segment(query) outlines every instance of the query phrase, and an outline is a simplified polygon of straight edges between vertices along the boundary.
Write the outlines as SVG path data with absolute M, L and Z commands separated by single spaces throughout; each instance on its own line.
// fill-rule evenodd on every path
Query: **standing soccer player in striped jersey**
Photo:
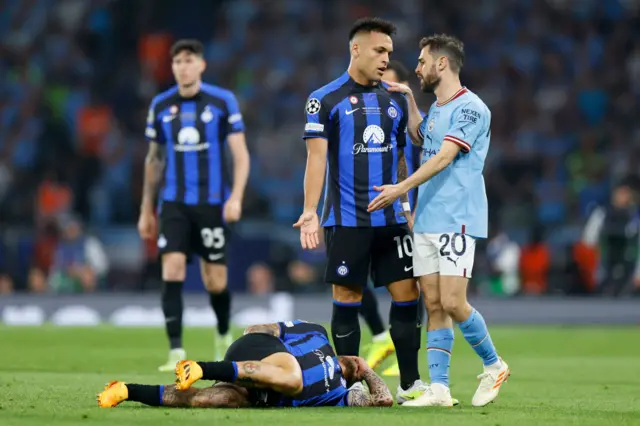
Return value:
M 421 117 L 410 88 L 406 85 L 392 84 L 389 90 L 407 95 L 410 111 L 408 130 L 413 140 L 423 146 L 423 164 L 411 177 L 396 185 L 387 185 L 377 188 L 381 192 L 369 206 L 371 212 L 382 210 L 413 188 L 419 187 L 414 234 L 415 253 L 413 257 L 414 275 L 419 278 L 425 298 L 428 315 L 427 352 L 431 384 L 424 395 L 405 405 L 409 406 L 450 406 L 454 403 L 449 390 L 449 366 L 454 337 L 452 320 L 456 321 L 464 337 L 482 360 L 485 371 L 478 376 L 480 384 L 472 400 L 473 406 L 483 406 L 493 401 L 510 373 L 509 367 L 498 355 L 482 315 L 467 302 L 467 289 L 473 266 L 476 238 L 487 238 L 488 226 L 488 205 L 482 172 L 490 143 L 491 111 L 479 97 L 461 85 L 459 75 L 464 62 L 464 50 L 462 42 L 452 36 L 436 35 L 420 40 L 421 51 L 416 70 L 423 92 L 434 92 L 437 98 L 425 119 Z
M 396 398 L 399 404 L 419 396 L 425 389 L 419 378 L 417 358 L 420 340 L 418 328 L 418 306 L 419 292 L 412 273 L 412 242 L 406 216 L 410 214 L 408 199 L 394 203 L 382 211 L 370 214 L 366 206 L 375 196 L 374 186 L 394 183 L 407 177 L 407 169 L 404 151 L 408 114 L 406 98 L 401 94 L 388 92 L 381 80 L 393 48 L 391 36 L 396 32 L 393 24 L 377 18 L 364 18 L 355 23 L 349 34 L 351 61 L 348 69 L 341 77 L 310 94 L 306 107 L 306 122 L 304 134 L 308 151 L 305 181 L 304 211 L 294 226 L 300 228 L 301 245 L 305 249 L 317 248 L 320 221 L 316 212 L 326 174 L 325 202 L 322 220 L 327 248 L 326 282 L 332 284 L 334 304 L 331 325 L 334 342 L 338 355 L 358 355 L 360 343 L 359 313 L 363 289 L 367 285 L 370 272 L 375 286 L 386 286 L 393 299 L 390 315 L 391 334 L 400 368 L 400 384 Z
M 159 371 L 173 371 L 177 362 L 187 358 L 182 345 L 182 285 L 186 276 L 186 265 L 192 253 L 199 254 L 202 279 L 218 321 L 218 332 L 215 341 L 215 359 L 221 359 L 232 340 L 229 332 L 230 310 L 230 295 L 227 289 L 226 245 L 227 239 L 226 223 L 237 222 L 241 216 L 242 202 L 249 171 L 249 156 L 246 147 L 242 117 L 236 98 L 230 91 L 202 82 L 201 76 L 205 68 L 202 44 L 196 40 L 180 40 L 171 47 L 172 67 L 177 85 L 155 97 L 151 104 L 147 121 L 146 135 L 149 145 L 145 168 L 145 180 L 138 229 L 142 239 L 154 238 L 156 230 L 154 213 L 157 194 L 163 181 L 164 185 L 160 194 L 160 223 L 157 243 L 162 257 L 162 304 L 170 346 L 169 358 L 166 364 L 159 367 Z M 232 187 L 229 191 L 227 171 L 225 167 L 225 145 L 229 146 L 233 159 L 234 173 Z

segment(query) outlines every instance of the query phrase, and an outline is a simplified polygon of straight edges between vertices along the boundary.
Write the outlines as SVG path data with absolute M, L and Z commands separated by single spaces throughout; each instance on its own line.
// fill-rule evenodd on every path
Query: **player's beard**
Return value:
M 439 76 L 436 75 L 435 64 L 431 69 L 429 73 L 421 81 L 421 90 L 426 93 L 433 93 L 440 83 L 441 80 Z

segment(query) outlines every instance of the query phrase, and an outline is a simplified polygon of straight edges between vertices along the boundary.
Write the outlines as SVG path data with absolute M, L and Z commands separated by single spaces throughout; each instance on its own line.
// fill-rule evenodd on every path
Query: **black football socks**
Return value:
M 226 287 L 221 293 L 209 293 L 211 308 L 212 306 L 218 322 L 218 331 L 220 335 L 225 335 L 229 331 L 230 321 L 230 315 L 231 295 Z
M 418 354 L 420 346 L 420 331 L 418 320 L 418 298 L 414 301 L 404 302 L 392 302 L 390 310 L 390 334 L 395 347 L 400 373 L 400 386 L 405 390 L 412 386 L 416 380 L 420 378 L 418 370 Z
M 182 323 L 183 311 L 182 288 L 182 282 L 178 281 L 165 281 L 162 290 L 162 307 L 165 319 L 165 324 L 167 335 L 169 339 L 171 349 L 182 348 Z
M 127 400 L 130 401 L 139 402 L 151 406 L 159 406 L 163 405 L 163 398 L 164 386 L 151 385 L 131 384 L 126 383 L 126 386 L 128 390 L 128 396 Z
M 331 323 L 332 334 L 334 346 L 336 350 L 337 355 L 342 356 L 358 356 L 360 343 L 361 333 L 359 321 L 359 313 L 361 306 L 361 302 L 353 303 L 343 303 L 334 301 Z

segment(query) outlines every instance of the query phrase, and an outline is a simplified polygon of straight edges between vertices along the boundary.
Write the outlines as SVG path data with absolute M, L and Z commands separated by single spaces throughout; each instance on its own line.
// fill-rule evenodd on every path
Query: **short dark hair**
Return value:
M 349 33 L 349 41 L 353 40 L 354 36 L 359 33 L 364 32 L 368 33 L 373 32 L 379 32 L 391 36 L 396 33 L 396 26 L 389 21 L 380 18 L 374 17 L 365 17 L 357 20 L 353 25 Z
M 391 70 L 395 72 L 399 82 L 408 81 L 410 74 L 407 68 L 400 62 L 396 60 L 391 60 L 387 66 L 387 70 Z
M 170 54 L 172 58 L 184 51 L 198 55 L 202 56 L 204 51 L 204 47 L 202 43 L 198 40 L 194 39 L 180 39 L 173 44 L 170 50 Z
M 464 64 L 465 55 L 464 50 L 464 43 L 455 37 L 444 34 L 438 34 L 427 37 L 424 37 L 420 42 L 420 48 L 429 47 L 430 52 L 437 52 L 448 57 L 452 70 L 458 72 L 461 70 Z

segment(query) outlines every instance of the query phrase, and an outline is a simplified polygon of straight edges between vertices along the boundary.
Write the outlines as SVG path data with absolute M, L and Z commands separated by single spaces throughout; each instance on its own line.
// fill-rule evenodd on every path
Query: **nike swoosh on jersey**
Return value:
M 347 115 L 350 115 L 354 113 L 360 109 L 361 108 L 357 108 L 349 111 L 345 111 L 346 116 Z

